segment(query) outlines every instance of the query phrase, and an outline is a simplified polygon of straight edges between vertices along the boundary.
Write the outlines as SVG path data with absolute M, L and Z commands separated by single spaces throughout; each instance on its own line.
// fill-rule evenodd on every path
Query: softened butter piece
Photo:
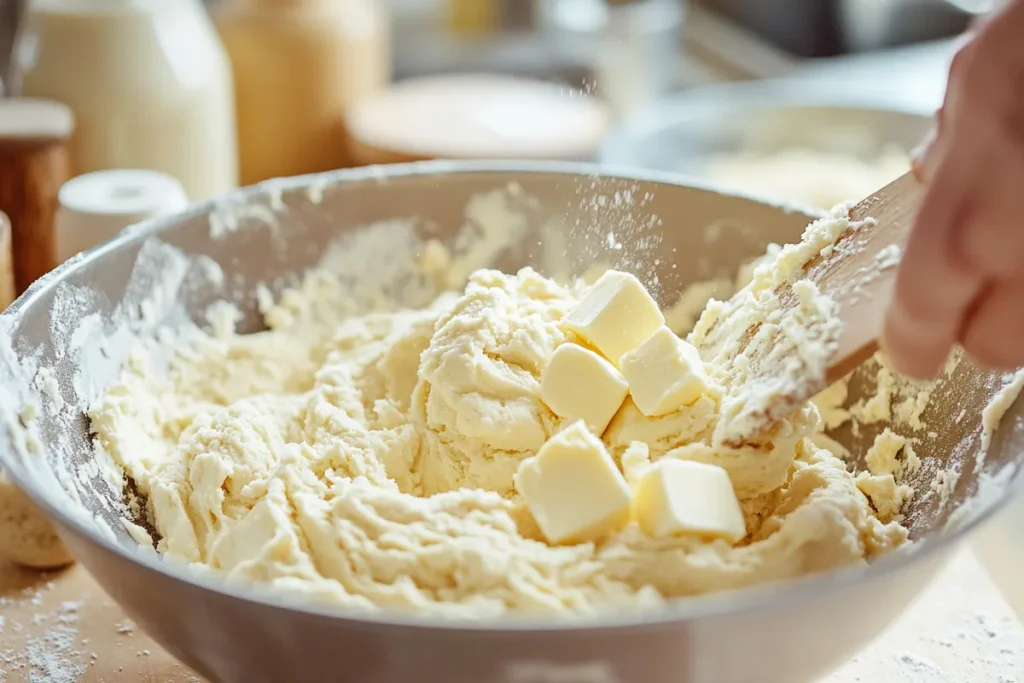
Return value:
M 573 421 L 582 419 L 595 434 L 601 435 L 621 406 L 628 392 L 628 385 L 621 373 L 608 361 L 593 351 L 572 343 L 564 343 L 556 349 L 542 378 L 541 387 L 541 398 L 553 412 L 564 419 Z
M 664 316 L 656 303 L 638 279 L 629 273 L 611 270 L 604 273 L 585 294 L 577 307 L 568 314 L 564 320 L 568 327 L 587 343 L 595 348 L 609 360 L 617 365 L 622 355 L 638 346 L 665 323 Z
M 698 351 L 694 346 L 676 336 L 671 330 L 663 326 L 655 332 L 638 347 L 622 356 L 620 363 L 620 369 L 628 384 L 634 402 L 641 413 L 649 417 L 666 415 L 697 400 L 703 395 L 716 392 L 706 373 Z
M 665 458 L 649 468 L 636 487 L 634 503 L 635 515 L 643 531 L 651 537 L 692 536 L 707 540 L 719 538 L 735 543 L 743 539 L 746 533 L 744 518 L 728 474 L 723 468 L 709 464 Z
M 521 461 L 514 478 L 514 483 L 545 538 L 551 544 L 565 544 L 597 540 L 624 527 L 631 519 L 631 497 L 628 485 L 601 441 L 590 432 L 582 420 L 578 420 L 549 439 L 534 456 Z

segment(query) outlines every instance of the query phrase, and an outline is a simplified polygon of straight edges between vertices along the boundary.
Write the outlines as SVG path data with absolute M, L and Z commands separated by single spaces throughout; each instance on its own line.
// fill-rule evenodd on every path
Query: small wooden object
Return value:
M 592 157 L 610 124 L 610 115 L 605 105 L 596 98 L 579 94 L 571 96 L 559 85 L 537 80 L 503 75 L 449 74 L 405 80 L 360 101 L 346 115 L 345 124 L 352 161 L 360 166 L 441 158 L 455 159 L 587 159 Z
M 874 219 L 845 232 L 825 256 L 819 255 L 807 263 L 803 269 L 777 290 L 781 310 L 787 310 L 797 304 L 792 284 L 798 280 L 809 280 L 836 303 L 842 326 L 824 377 L 807 377 L 780 387 L 778 381 L 779 369 L 787 364 L 787 358 L 777 356 L 769 362 L 766 355 L 774 350 L 770 344 L 757 346 L 759 352 L 751 354 L 750 367 L 751 373 L 744 390 L 771 397 L 745 424 L 742 434 L 731 435 L 730 445 L 753 443 L 794 412 L 817 393 L 854 370 L 877 351 L 885 314 L 895 283 L 896 267 L 925 191 L 912 172 L 908 172 L 854 206 L 850 212 L 851 220 L 857 222 Z M 752 337 L 757 327 L 753 327 L 747 333 Z
M 7 308 L 16 297 L 15 292 L 11 237 L 12 237 L 10 221 L 6 215 L 0 212 L 0 312 Z
M 53 101 L 22 98 L 0 99 L 0 210 L 7 214 L 11 223 L 13 263 L 16 295 L 24 292 L 30 284 L 56 266 L 56 248 L 54 232 L 54 220 L 58 205 L 58 190 L 69 178 L 68 143 L 74 127 L 71 111 L 64 105 Z

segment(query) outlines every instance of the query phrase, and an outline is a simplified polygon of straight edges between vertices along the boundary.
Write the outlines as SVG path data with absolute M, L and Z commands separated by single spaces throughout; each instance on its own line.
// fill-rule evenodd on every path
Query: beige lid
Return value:
M 63 104 L 49 100 L 25 98 L 0 98 L 0 141 L 32 143 L 57 142 L 63 141 L 70 137 L 74 127 L 74 120 L 71 110 Z
M 345 120 L 354 143 L 408 158 L 500 158 L 583 159 L 594 154 L 610 123 L 610 114 L 599 100 L 554 83 L 508 76 L 475 74 L 425 77 L 401 82 L 353 107 Z

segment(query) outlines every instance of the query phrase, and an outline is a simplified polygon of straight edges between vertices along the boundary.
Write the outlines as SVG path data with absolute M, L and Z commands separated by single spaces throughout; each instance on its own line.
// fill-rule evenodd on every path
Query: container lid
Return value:
M 69 138 L 74 128 L 74 118 L 70 109 L 65 105 L 55 101 L 29 98 L 1 98 L 0 103 L 0 142 L 41 143 L 60 142 Z
M 59 191 L 59 208 L 54 224 L 57 260 L 63 261 L 102 242 L 111 239 L 128 226 L 152 217 L 172 214 L 185 210 L 189 203 L 181 183 L 173 177 L 156 171 L 139 169 L 112 169 L 81 175 L 65 183 Z
M 425 77 L 403 81 L 353 107 L 346 119 L 349 132 L 357 143 L 405 157 L 434 158 L 510 158 L 579 159 L 592 157 L 610 124 L 610 114 L 599 100 L 564 86 L 543 81 L 501 75 L 467 74 Z
M 62 207 L 82 214 L 110 216 L 143 216 L 162 211 L 168 207 L 174 212 L 188 205 L 182 185 L 177 179 L 160 172 L 142 169 L 111 169 L 81 175 L 66 182 L 59 191 L 59 202 Z

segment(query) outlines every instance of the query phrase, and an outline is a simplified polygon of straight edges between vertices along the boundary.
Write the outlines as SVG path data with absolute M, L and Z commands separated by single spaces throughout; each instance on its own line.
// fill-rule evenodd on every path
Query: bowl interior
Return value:
M 745 198 L 643 177 L 597 177 L 586 167 L 543 164 L 457 165 L 434 163 L 352 171 L 272 182 L 200 206 L 185 215 L 144 223 L 42 279 L 0 319 L 0 457 L 15 479 L 51 513 L 138 549 L 121 522 L 127 517 L 146 525 L 129 504 L 131 485 L 98 462 L 90 446 L 86 409 L 115 378 L 139 340 L 161 334 L 163 328 L 205 324 L 209 306 L 228 299 L 241 309 L 240 331 L 251 332 L 263 328 L 256 293 L 261 284 L 278 294 L 314 265 L 329 270 L 366 305 L 422 305 L 438 294 L 438 287 L 418 266 L 426 241 L 436 239 L 452 248 L 451 272 L 464 275 L 478 267 L 493 266 L 507 271 L 530 265 L 547 275 L 567 278 L 598 263 L 630 271 L 642 279 L 663 306 L 672 306 L 690 283 L 734 274 L 739 265 L 763 253 L 768 243 L 797 241 L 810 216 Z M 915 538 L 938 534 L 954 509 L 978 490 L 982 470 L 992 471 L 1019 460 L 1024 433 L 1020 406 L 1013 406 L 984 459 L 975 457 L 982 449 L 982 410 L 1006 378 L 977 371 L 968 361 L 956 361 L 931 391 L 922 429 L 902 428 L 926 463 L 910 483 L 918 491 L 906 517 Z M 862 455 L 883 424 L 842 429 L 834 436 Z M 848 405 L 874 393 L 877 365 L 867 365 L 854 376 Z M 939 471 L 946 490 L 931 491 Z M 863 457 L 850 463 L 856 469 L 863 467 Z
M 734 88 L 709 91 L 706 96 L 686 94 L 654 108 L 617 130 L 602 149 L 601 160 L 605 163 L 681 173 L 698 177 L 706 173 L 709 160 L 737 152 L 768 154 L 794 148 L 828 154 L 853 156 L 870 162 L 892 148 L 908 152 L 921 142 L 932 120 L 920 113 L 834 101 L 789 87 L 773 90 L 759 87 L 749 90 Z

